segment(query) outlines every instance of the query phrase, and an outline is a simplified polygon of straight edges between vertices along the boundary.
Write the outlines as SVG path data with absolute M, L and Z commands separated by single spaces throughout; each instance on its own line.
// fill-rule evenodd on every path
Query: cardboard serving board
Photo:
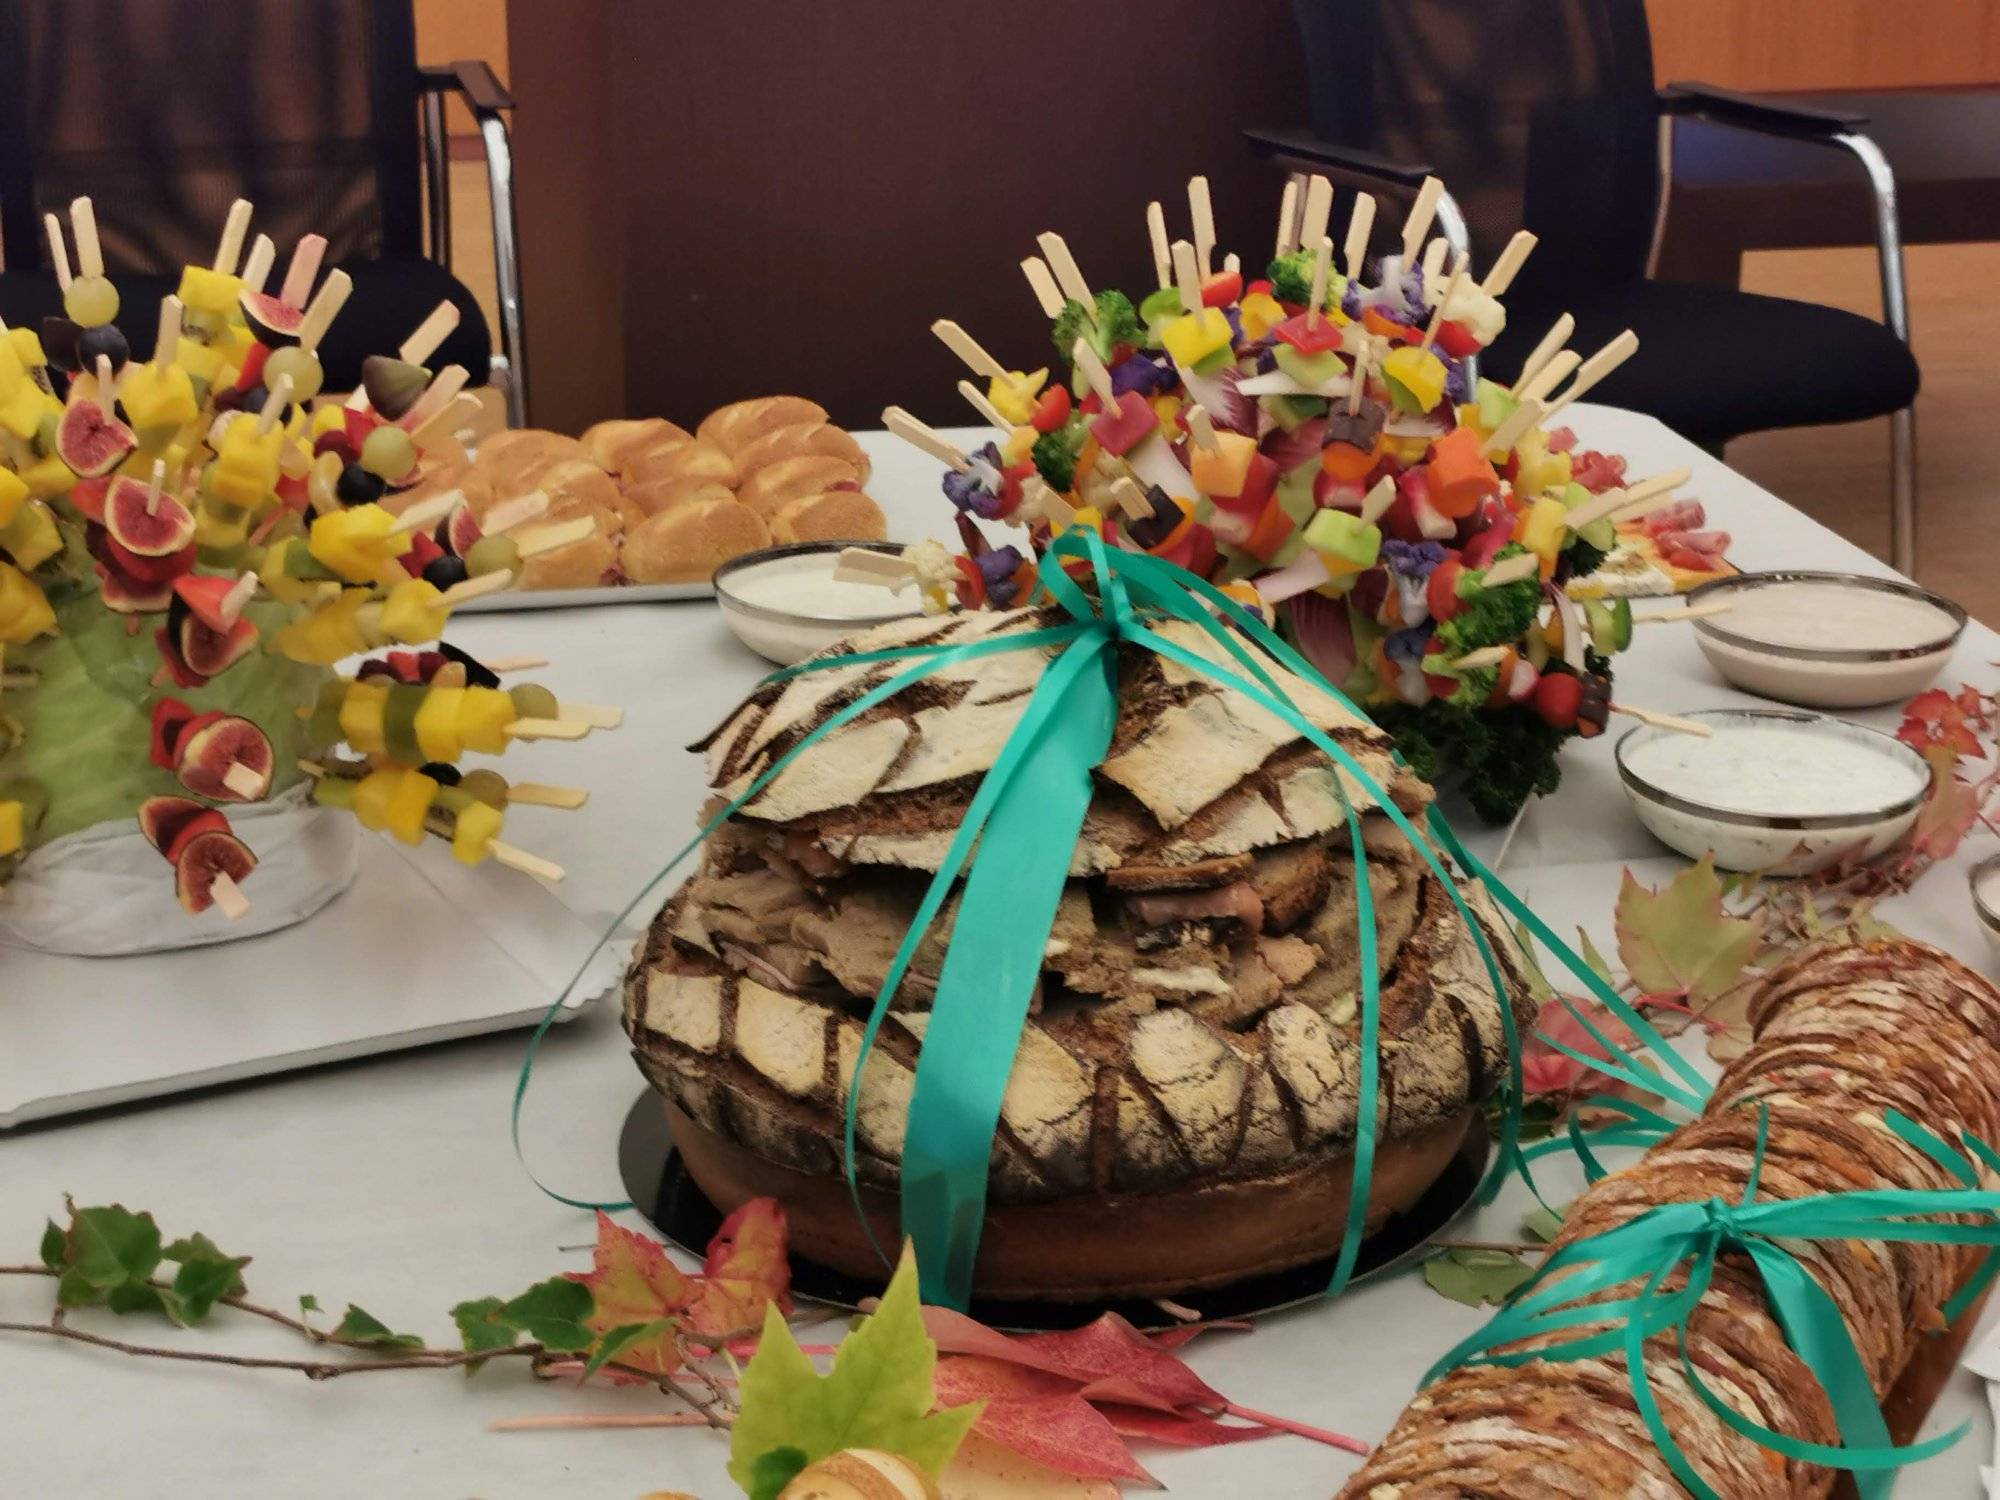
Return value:
M 714 598 L 713 583 L 702 581 L 658 584 L 617 584 L 586 588 L 531 590 L 511 589 L 479 597 L 456 607 L 458 614 L 488 613 L 703 599 Z

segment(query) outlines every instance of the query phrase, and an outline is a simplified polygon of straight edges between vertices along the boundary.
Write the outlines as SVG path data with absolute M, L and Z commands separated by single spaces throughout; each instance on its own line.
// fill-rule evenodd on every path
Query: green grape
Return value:
M 559 702 L 555 695 L 545 687 L 537 684 L 523 684 L 509 689 L 509 696 L 517 713 L 523 718 L 556 718 L 560 716 Z
M 510 538 L 495 535 L 480 538 L 467 553 L 465 559 L 469 575 L 473 577 L 504 569 L 511 574 L 518 571 L 520 563 L 518 547 Z
M 274 350 L 266 359 L 261 378 L 266 391 L 275 389 L 280 379 L 289 376 L 292 383 L 291 400 L 296 403 L 307 402 L 319 393 L 324 376 L 320 362 L 314 354 L 293 345 Z
M 504 809 L 507 802 L 507 783 L 500 773 L 487 769 L 476 769 L 463 774 L 459 786 L 460 790 L 496 809 Z
M 76 277 L 64 293 L 64 308 L 68 317 L 81 327 L 90 328 L 108 324 L 116 317 L 120 304 L 119 294 L 111 282 L 103 276 Z
M 399 427 L 383 425 L 368 433 L 361 447 L 360 462 L 364 468 L 390 483 L 402 478 L 416 464 L 417 452 L 411 437 Z

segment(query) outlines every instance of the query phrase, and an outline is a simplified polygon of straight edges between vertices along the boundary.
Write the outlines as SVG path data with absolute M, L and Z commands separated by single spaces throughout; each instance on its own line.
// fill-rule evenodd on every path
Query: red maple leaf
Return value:
M 761 1198 L 749 1201 L 730 1214 L 710 1242 L 701 1277 L 694 1278 L 695 1290 L 688 1312 L 691 1325 L 702 1333 L 722 1334 L 760 1325 L 767 1305 L 774 1303 L 785 1316 L 791 1315 L 786 1218 L 775 1199 Z
M 1984 721 L 1985 708 L 1983 696 L 1967 685 L 1955 697 L 1938 688 L 1929 689 L 1913 698 L 1904 708 L 1904 716 L 1897 732 L 1898 738 L 1923 752 L 1934 745 L 1948 747 L 1956 756 L 1985 757 L 1976 727 Z
M 1111 1422 L 1078 1393 L 1076 1382 L 1051 1373 L 995 1358 L 962 1355 L 943 1358 L 935 1369 L 937 1402 L 946 1408 L 983 1400 L 985 1405 L 972 1430 L 1018 1454 L 1071 1477 L 1087 1479 L 1125 1479 L 1154 1484 L 1152 1477 L 1140 1466 Z
M 1075 1382 L 1086 1399 L 1115 1402 L 1170 1412 L 1189 1410 L 1212 1414 L 1224 1411 L 1227 1399 L 1199 1379 L 1180 1359 L 1112 1312 L 1077 1330 L 1010 1337 L 987 1328 L 970 1318 L 943 1308 L 924 1308 L 925 1328 L 943 1353 L 983 1355 L 1059 1375 Z
M 662 1245 L 646 1236 L 622 1228 L 601 1211 L 596 1215 L 598 1235 L 590 1273 L 570 1273 L 568 1278 L 589 1288 L 594 1306 L 585 1324 L 600 1335 L 620 1327 L 679 1318 L 695 1295 L 694 1281 L 668 1258 Z M 630 1346 L 619 1354 L 617 1363 L 658 1374 L 670 1373 L 681 1364 L 669 1330 Z
M 1955 775 L 1956 757 L 1943 745 L 1934 745 L 1923 750 L 1932 770 L 1931 786 L 1919 811 L 1911 842 L 1912 851 L 1938 859 L 1949 858 L 1978 819 L 1980 800 L 1974 788 Z

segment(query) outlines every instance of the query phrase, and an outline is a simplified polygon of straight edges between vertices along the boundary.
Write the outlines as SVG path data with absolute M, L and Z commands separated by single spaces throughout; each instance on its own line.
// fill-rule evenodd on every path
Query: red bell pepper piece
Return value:
M 1031 416 L 1030 424 L 1037 432 L 1045 434 L 1062 426 L 1072 413 L 1072 398 L 1068 387 L 1059 380 L 1047 385 L 1039 395 Z

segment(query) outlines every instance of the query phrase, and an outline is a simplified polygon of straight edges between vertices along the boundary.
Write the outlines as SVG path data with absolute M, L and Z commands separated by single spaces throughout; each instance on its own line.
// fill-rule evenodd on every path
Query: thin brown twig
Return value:
M 317 1382 L 355 1373 L 413 1369 L 445 1369 L 503 1356 L 532 1356 L 543 1351 L 538 1343 L 480 1351 L 455 1351 L 427 1349 L 370 1361 L 332 1362 L 231 1354 L 202 1350 L 188 1350 L 130 1343 L 53 1322 L 45 1324 L 0 1322 L 0 1333 L 23 1333 L 69 1340 L 134 1356 L 262 1369 L 277 1369 L 299 1373 Z
M 1534 1254 L 1547 1250 L 1547 1243 L 1527 1241 L 1482 1241 L 1439 1238 L 1426 1240 L 1420 1248 L 1447 1250 L 1487 1251 L 1517 1254 Z
M 302 1319 L 238 1296 L 226 1295 L 217 1299 L 217 1304 L 261 1318 L 295 1331 L 315 1343 L 365 1351 L 380 1347 L 361 1340 L 349 1339 L 331 1331 L 317 1328 Z M 0 1265 L 0 1275 L 27 1275 L 55 1278 L 61 1273 L 42 1265 Z M 171 1284 L 152 1278 L 146 1284 L 156 1289 L 168 1289 Z M 58 1308 L 58 1316 L 65 1310 Z M 434 1351 L 442 1353 L 455 1351 Z
M 710 1425 L 702 1412 L 693 1411 L 643 1414 L 550 1414 L 498 1419 L 489 1422 L 487 1430 L 497 1432 L 519 1431 L 694 1427 Z

